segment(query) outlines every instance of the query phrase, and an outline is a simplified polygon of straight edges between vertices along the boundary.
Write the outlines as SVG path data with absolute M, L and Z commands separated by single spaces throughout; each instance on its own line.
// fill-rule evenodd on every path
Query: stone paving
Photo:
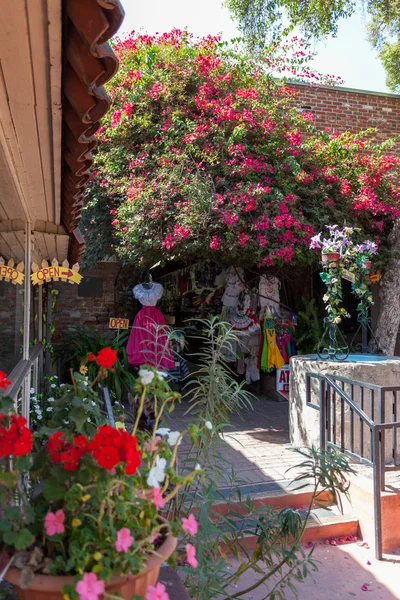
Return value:
M 231 416 L 231 424 L 227 427 L 223 438 L 218 445 L 218 450 L 222 458 L 219 462 L 221 467 L 226 470 L 227 465 L 233 465 L 239 485 L 244 493 L 253 492 L 273 491 L 286 488 L 299 471 L 293 468 L 303 460 L 302 456 L 292 450 L 289 443 L 288 418 L 288 404 L 284 402 L 274 402 L 261 398 L 253 401 L 253 410 L 245 410 L 241 416 L 235 415 Z M 185 424 L 190 421 L 190 414 L 184 415 L 189 405 L 183 402 L 172 414 L 168 425 L 179 430 L 184 429 Z M 187 455 L 189 448 L 189 443 L 185 440 L 180 447 L 180 455 L 181 459 Z

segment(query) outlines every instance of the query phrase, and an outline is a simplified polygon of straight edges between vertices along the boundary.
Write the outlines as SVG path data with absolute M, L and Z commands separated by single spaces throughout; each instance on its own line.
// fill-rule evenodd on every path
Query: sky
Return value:
M 222 0 L 122 0 L 126 14 L 125 20 L 119 33 L 141 30 L 150 34 L 167 31 L 175 27 L 181 29 L 186 28 L 196 35 L 221 34 L 224 39 L 229 39 L 240 34 L 230 16 L 229 11 L 222 5 Z M 349 19 L 345 19 L 340 22 L 338 37 L 317 44 L 314 49 L 318 54 L 312 66 L 320 72 L 341 76 L 345 81 L 345 87 L 371 91 L 389 92 L 385 82 L 385 72 L 377 55 L 366 39 L 364 17 L 359 11 Z

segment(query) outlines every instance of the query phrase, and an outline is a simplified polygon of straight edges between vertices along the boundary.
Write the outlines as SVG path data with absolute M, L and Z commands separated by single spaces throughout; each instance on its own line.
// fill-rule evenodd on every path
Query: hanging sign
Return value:
M 382 276 L 381 272 L 380 271 L 376 271 L 378 272 L 371 273 L 369 277 L 369 280 L 370 284 L 375 284 L 379 282 L 381 280 Z
M 356 279 L 355 274 L 345 269 L 343 269 L 342 272 L 342 278 L 346 280 L 352 282 L 350 283 L 355 283 Z
M 32 273 L 31 275 L 32 285 L 41 284 L 55 280 L 59 279 L 73 283 L 79 284 L 83 277 L 77 272 L 68 267 L 58 266 L 48 266 Z
M 12 283 L 22 285 L 24 281 L 24 274 L 16 269 L 12 267 L 5 265 L 0 265 L 0 279 L 3 279 Z
M 119 318 L 112 317 L 114 318 L 110 318 L 109 324 L 109 328 L 112 329 L 128 329 L 129 327 L 129 319 Z
M 290 370 L 290 365 L 286 364 L 280 369 L 276 370 L 276 391 L 288 400 L 289 394 Z

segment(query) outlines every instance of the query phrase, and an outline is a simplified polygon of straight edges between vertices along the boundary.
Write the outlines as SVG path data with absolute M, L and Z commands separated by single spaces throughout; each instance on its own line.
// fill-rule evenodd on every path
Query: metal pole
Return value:
M 326 435 L 327 433 L 326 420 L 326 383 L 324 379 L 321 379 L 320 382 L 320 449 L 322 453 L 326 452 L 327 443 L 327 439 Z
M 29 360 L 30 346 L 30 324 L 31 302 L 31 281 L 30 277 L 31 269 L 31 249 L 32 243 L 31 224 L 28 220 L 26 223 L 25 236 L 25 274 L 26 272 L 24 290 L 24 320 L 23 343 L 23 360 Z M 30 407 L 31 370 L 29 370 L 25 378 L 23 389 L 22 402 L 22 414 L 27 421 L 29 427 Z
M 382 526 L 381 503 L 381 441 L 380 430 L 374 425 L 373 430 L 374 447 L 373 454 L 373 467 L 374 489 L 374 498 L 375 542 L 375 555 L 378 561 L 382 559 Z
M 368 353 L 368 339 L 367 332 L 368 334 L 367 326 L 366 322 L 362 322 L 362 353 L 364 354 Z

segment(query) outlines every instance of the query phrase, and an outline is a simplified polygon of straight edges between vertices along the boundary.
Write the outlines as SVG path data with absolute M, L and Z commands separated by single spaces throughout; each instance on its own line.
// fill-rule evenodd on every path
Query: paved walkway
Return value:
M 275 402 L 262 399 L 253 401 L 254 410 L 243 411 L 242 418 L 236 414 L 231 417 L 231 425 L 227 427 L 223 438 L 218 444 L 218 448 L 221 458 L 218 462 L 221 468 L 226 471 L 228 465 L 234 467 L 239 486 L 243 493 L 256 493 L 266 491 L 273 491 L 286 488 L 299 471 L 292 468 L 303 460 L 302 456 L 292 450 L 289 444 L 288 417 L 288 404 L 284 402 Z M 190 422 L 190 415 L 185 415 L 188 405 L 184 403 L 177 407 L 171 416 L 170 426 L 182 431 L 186 423 Z M 180 456 L 182 460 L 189 453 L 190 444 L 186 439 L 180 446 Z

